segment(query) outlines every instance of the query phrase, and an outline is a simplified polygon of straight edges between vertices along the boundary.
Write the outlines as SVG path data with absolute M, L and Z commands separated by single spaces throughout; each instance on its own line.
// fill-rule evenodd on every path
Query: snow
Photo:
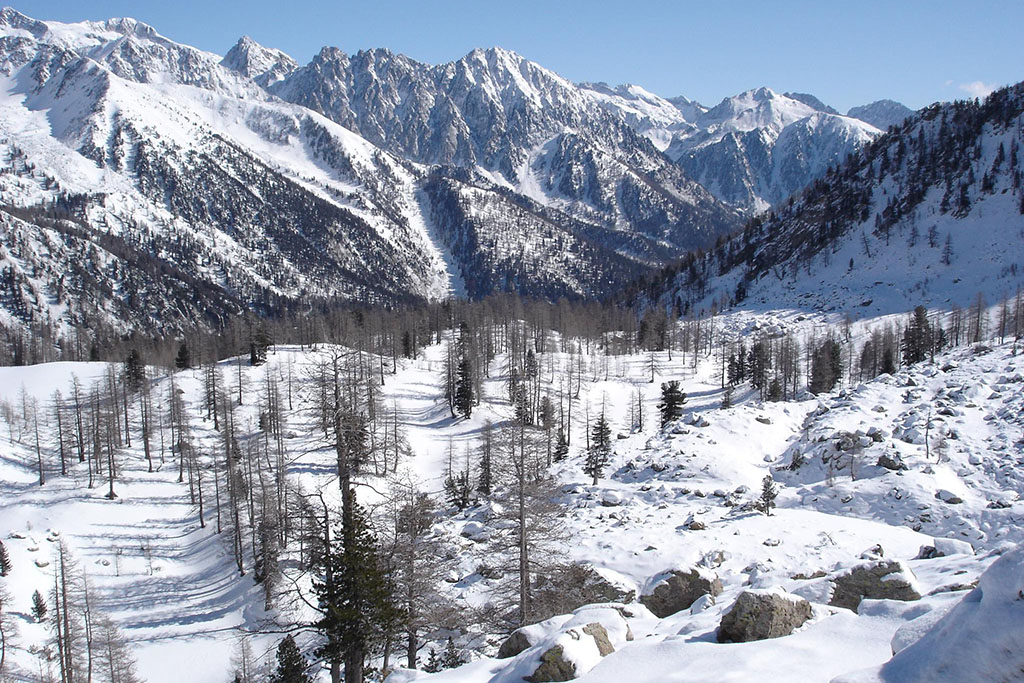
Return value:
M 1014 437 L 1024 383 L 1007 383 L 998 397 L 985 388 L 1020 373 L 1019 359 L 1008 344 L 981 356 L 957 349 L 927 365 L 869 381 L 851 391 L 799 402 L 762 404 L 740 391 L 732 408 L 721 410 L 714 358 L 692 365 L 689 356 L 659 354 L 655 383 L 648 382 L 648 356 L 588 357 L 578 411 L 604 403 L 614 433 L 612 463 L 595 488 L 581 469 L 582 432 L 576 431 L 571 458 L 553 469 L 564 485 L 565 524 L 573 536 L 565 557 L 588 564 L 617 585 L 642 595 L 672 568 L 693 569 L 722 580 L 724 593 L 660 621 L 638 605 L 584 608 L 539 627 L 539 641 L 564 646 L 586 681 L 639 680 L 704 680 L 712 670 L 724 680 L 743 680 L 756 672 L 782 680 L 826 679 L 889 660 L 891 643 L 904 651 L 1010 543 L 1024 540 L 1011 520 L 1022 504 L 996 509 L 986 507 L 989 496 L 1016 494 L 1024 487 L 1003 465 L 1019 457 L 1020 444 L 990 449 L 994 436 Z M 282 615 L 263 612 L 259 587 L 238 575 L 227 549 L 210 526 L 202 530 L 172 460 L 150 475 L 137 446 L 122 453 L 124 473 L 115 502 L 103 498 L 104 488 L 85 489 L 85 473 L 76 464 L 66 479 L 50 471 L 46 486 L 38 486 L 33 443 L 11 428 L 0 464 L 3 498 L 0 530 L 16 567 L 8 581 L 20 612 L 27 613 L 31 590 L 46 588 L 51 567 L 36 567 L 34 559 L 47 559 L 57 531 L 88 571 L 103 606 L 128 633 L 147 681 L 168 680 L 166 665 L 196 681 L 222 681 L 236 635 Z M 450 454 L 460 468 L 486 420 L 500 423 L 511 415 L 500 371 L 485 381 L 483 400 L 470 419 L 452 419 L 439 394 L 445 347 L 427 346 L 416 360 L 402 360 L 382 388 L 382 405 L 397 407 L 413 455 L 404 465 L 428 492 L 440 493 Z M 876 424 L 893 436 L 892 423 L 906 420 L 905 383 L 912 377 L 921 400 L 951 383 L 977 403 L 978 420 L 967 413 L 949 463 L 926 462 L 921 444 L 904 444 L 894 436 L 865 450 L 898 447 L 911 470 L 900 474 L 866 465 L 852 482 L 841 471 L 830 487 L 813 451 L 798 472 L 783 471 L 791 452 L 823 433 Z M 813 601 L 816 617 L 796 634 L 767 643 L 718 645 L 713 637 L 719 621 L 741 591 L 781 589 Z M 915 602 L 865 601 L 858 614 L 828 606 L 829 578 L 861 562 L 865 551 L 880 545 L 885 558 L 901 560 L 925 597 Z M 18 412 L 23 392 L 44 406 L 56 389 L 67 395 L 73 374 L 85 385 L 106 375 L 107 364 L 62 363 L 0 370 L 0 398 Z M 660 380 L 679 378 L 689 396 L 687 418 L 664 430 L 629 430 L 629 411 L 638 390 L 652 422 Z M 312 416 L 290 416 L 292 477 L 308 489 L 330 483 L 330 453 L 300 426 Z M 429 679 L 460 682 L 510 680 L 537 662 L 540 643 L 511 663 L 485 658 Z M 258 387 L 265 372 L 297 375 L 330 348 L 280 347 L 263 368 L 242 368 L 249 387 Z M 440 519 L 438 529 L 456 545 L 483 543 L 493 529 L 482 509 Z M 475 575 L 476 561 L 467 554 L 448 589 L 468 605 L 484 605 L 491 581 Z M 588 641 L 565 634 L 595 621 L 605 624 L 617 652 L 600 659 Z M 780 489 L 777 508 L 770 518 L 750 508 L 765 473 L 772 471 Z M 195 370 L 174 377 L 190 405 L 201 403 L 201 381 Z M 564 353 L 542 353 L 541 374 L 557 387 Z M 935 498 L 934 492 L 959 480 L 965 503 L 952 506 Z M 215 447 L 216 434 L 197 415 L 192 426 L 197 442 Z M 942 547 L 944 558 L 916 559 L 922 546 Z M 43 637 L 42 626 L 23 623 L 22 638 Z M 372 503 L 379 482 L 360 488 L 361 499 Z M 969 465 L 969 452 L 987 451 L 984 465 Z M 929 522 L 918 523 L 922 505 L 937 507 Z M 274 639 L 262 637 L 255 648 L 261 654 L 272 649 Z M 225 376 L 233 383 L 235 360 L 224 361 Z M 690 531 L 689 519 L 702 520 L 705 530 Z M 729 330 L 748 324 L 739 319 L 723 325 Z M 1011 590 L 999 587 L 994 594 L 1002 600 Z M 892 498 L 894 483 L 903 495 Z

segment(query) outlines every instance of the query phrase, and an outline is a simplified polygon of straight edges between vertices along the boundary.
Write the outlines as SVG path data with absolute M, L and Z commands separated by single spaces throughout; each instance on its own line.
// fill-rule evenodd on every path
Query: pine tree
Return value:
M 553 460 L 557 462 L 564 460 L 568 456 L 569 447 L 566 438 L 565 431 L 559 430 L 557 441 L 553 454 Z
M 458 365 L 454 398 L 454 403 L 456 411 L 465 418 L 469 418 L 472 412 L 474 401 L 472 366 L 468 357 L 463 356 Z
M 909 365 L 923 361 L 927 358 L 933 346 L 933 332 L 927 316 L 927 309 L 919 304 L 914 310 L 908 323 L 903 342 L 903 355 L 904 363 Z
M 180 345 L 177 355 L 175 358 L 175 367 L 180 370 L 191 368 L 191 354 L 186 342 L 183 341 Z
M 313 590 L 321 609 L 321 616 L 312 626 L 326 637 L 326 642 L 318 649 L 318 655 L 331 664 L 344 663 L 346 680 L 350 683 L 363 681 L 364 659 L 372 644 L 380 639 L 382 624 L 393 621 L 395 608 L 392 603 L 391 587 L 384 572 L 375 537 L 372 533 L 362 507 L 355 502 L 355 494 L 349 491 L 350 501 L 340 532 L 321 554 L 322 572 L 321 577 L 313 581 Z
M 133 393 L 137 392 L 142 386 L 145 379 L 145 364 L 139 352 L 134 348 L 130 350 L 124 364 L 124 377 L 128 390 Z
M 280 643 L 277 650 L 277 668 L 270 678 L 270 683 L 312 683 L 313 679 L 306 673 L 308 663 L 297 646 L 292 635 L 287 635 Z
M 687 399 L 686 393 L 680 390 L 680 383 L 677 379 L 661 384 L 661 401 L 658 405 L 661 417 L 661 426 L 664 427 L 669 423 L 682 417 L 682 407 L 685 403 Z
M 437 673 L 441 671 L 443 667 L 440 659 L 435 649 L 431 647 L 428 654 L 428 660 L 423 667 L 423 671 L 427 673 Z
M 11 561 L 7 550 L 1 540 L 0 543 L 0 576 L 6 577 L 11 569 Z
M 48 607 L 45 599 L 41 593 L 37 590 L 33 592 L 32 601 L 32 613 L 37 623 L 41 623 L 46 618 Z
M 604 410 L 591 429 L 591 442 L 584 465 L 584 472 L 593 478 L 593 485 L 597 485 L 599 479 L 608 463 L 611 449 L 611 431 L 606 419 Z
M 776 505 L 776 500 L 778 493 L 772 476 L 769 472 L 763 479 L 762 484 L 762 489 L 758 504 L 759 509 L 768 516 L 771 516 L 771 511 Z
M 831 391 L 839 380 L 842 372 L 841 348 L 838 342 L 830 338 L 824 341 L 813 353 L 811 361 L 811 370 L 809 382 L 809 388 L 812 393 L 818 394 Z
M 441 668 L 446 669 L 456 668 L 462 665 L 464 662 L 461 652 L 456 647 L 451 637 L 449 637 L 445 648 L 442 653 L 440 663 Z
M 947 266 L 951 265 L 953 255 L 953 251 L 951 235 L 948 232 L 942 252 L 942 263 Z

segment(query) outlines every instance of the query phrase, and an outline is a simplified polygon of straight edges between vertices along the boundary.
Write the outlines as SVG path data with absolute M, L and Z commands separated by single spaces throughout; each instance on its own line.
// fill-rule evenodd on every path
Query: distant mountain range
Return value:
M 997 91 L 980 104 L 972 101 L 933 105 L 890 127 L 890 131 L 823 175 L 784 205 L 748 223 L 745 228 L 703 255 L 692 255 L 664 270 L 635 293 L 641 298 L 685 311 L 710 311 L 713 306 L 740 305 L 757 310 L 781 309 L 834 312 L 865 316 L 899 313 L 920 305 L 946 310 L 1014 298 L 1024 285 L 1024 164 L 1024 83 Z
M 696 247 L 706 247 L 741 225 L 746 216 L 778 203 L 881 134 L 878 127 L 899 116 L 899 104 L 874 103 L 845 118 L 810 95 L 750 90 L 710 108 L 684 98 L 664 99 L 635 86 L 577 85 L 506 49 L 475 50 L 456 62 L 430 66 L 380 48 L 351 55 L 326 47 L 304 67 L 285 54 L 243 38 L 223 57 L 180 44 L 131 19 L 71 24 L 37 21 L 7 7 L 0 12 L 0 175 L 2 270 L 9 283 L 3 310 L 8 324 L 45 320 L 78 325 L 100 320 L 129 328 L 170 328 L 216 324 L 224 315 L 250 310 L 262 314 L 334 300 L 389 302 L 511 291 L 548 297 L 603 297 Z

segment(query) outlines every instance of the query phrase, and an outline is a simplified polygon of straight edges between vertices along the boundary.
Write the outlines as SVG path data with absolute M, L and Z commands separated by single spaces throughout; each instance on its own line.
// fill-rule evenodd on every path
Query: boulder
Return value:
M 878 459 L 876 464 L 881 467 L 894 471 L 904 470 L 908 469 L 901 456 L 897 453 L 884 452 Z
M 640 600 L 655 616 L 662 618 L 690 608 L 697 599 L 704 595 L 718 596 L 722 590 L 721 581 L 712 573 L 692 569 L 688 571 L 672 570 L 656 577 Z
M 926 546 L 922 546 L 916 559 L 930 559 L 960 554 L 971 555 L 975 554 L 973 546 L 968 542 L 955 539 L 935 538 L 933 541 L 934 545 Z
M 567 681 L 573 680 L 576 676 L 576 668 L 575 663 L 566 659 L 564 655 L 564 648 L 560 645 L 555 645 L 544 652 L 541 656 L 539 665 L 532 675 L 523 678 L 532 683 L 541 683 Z
M 585 625 L 582 629 L 583 633 L 589 635 L 593 638 L 601 656 L 604 657 L 614 652 L 615 650 L 609 639 L 608 633 L 602 624 L 596 622 Z
M 496 656 L 499 659 L 503 659 L 513 657 L 524 651 L 533 645 L 528 636 L 522 629 L 512 633 L 501 645 Z
M 856 611 L 862 599 L 886 599 L 906 601 L 918 600 L 922 597 L 916 586 L 916 580 L 910 568 L 900 561 L 890 560 L 883 560 L 857 566 L 845 573 L 837 576 L 832 580 L 833 588 L 830 605 L 846 608 Z
M 558 637 L 553 644 L 540 655 L 539 664 L 532 674 L 523 679 L 532 683 L 543 683 L 572 680 L 585 673 L 593 664 L 593 651 L 587 643 L 589 638 L 600 657 L 605 657 L 615 651 L 604 625 L 598 622 L 591 622 L 580 628 L 570 628 Z M 583 671 L 579 671 L 578 664 L 583 667 Z
M 538 577 L 534 593 L 534 604 L 535 616 L 541 619 L 571 612 L 585 605 L 597 603 L 627 603 L 635 600 L 635 592 L 625 587 L 617 585 L 603 576 L 591 566 L 583 564 L 572 564 L 563 566 L 545 577 Z
M 741 593 L 731 609 L 723 616 L 717 636 L 719 642 L 746 642 L 780 637 L 789 635 L 812 617 L 812 609 L 810 603 L 805 599 L 786 593 L 780 589 L 772 590 L 749 590 Z

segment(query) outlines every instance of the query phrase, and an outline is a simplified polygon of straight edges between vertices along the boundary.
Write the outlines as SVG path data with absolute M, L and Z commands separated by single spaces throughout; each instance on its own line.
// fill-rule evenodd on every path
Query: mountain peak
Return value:
M 888 99 L 883 99 L 865 105 L 853 107 L 848 111 L 847 116 L 864 121 L 884 131 L 891 126 L 899 123 L 915 112 L 899 102 Z
M 284 52 L 276 49 L 265 47 L 248 36 L 242 36 L 220 62 L 223 66 L 255 80 L 264 87 L 282 79 L 298 67 L 297 62 Z

